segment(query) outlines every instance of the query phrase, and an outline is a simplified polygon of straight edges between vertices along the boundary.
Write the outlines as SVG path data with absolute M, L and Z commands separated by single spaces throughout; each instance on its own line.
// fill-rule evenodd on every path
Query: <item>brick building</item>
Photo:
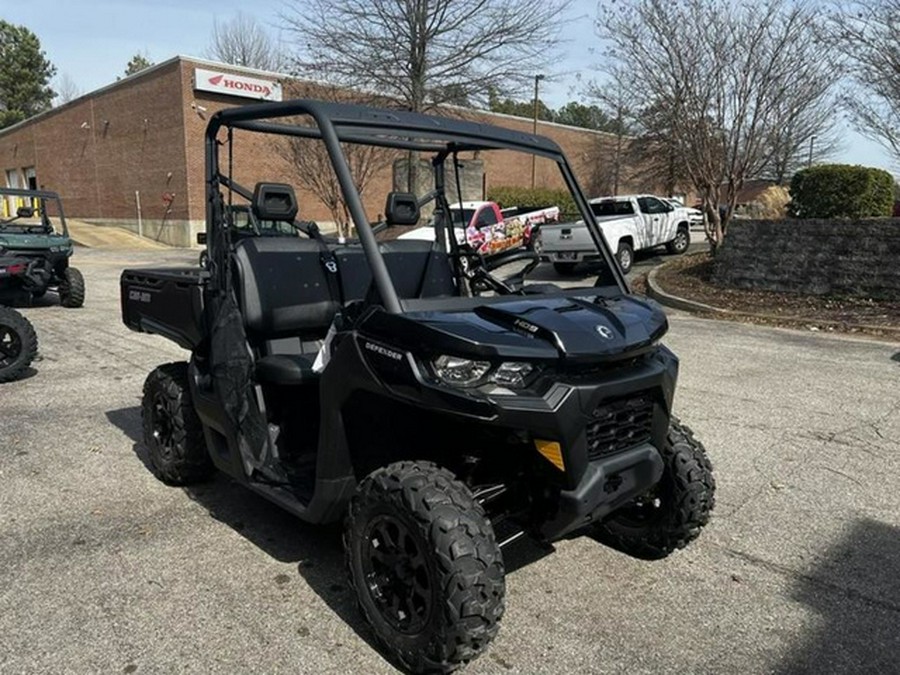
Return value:
M 13 126 L 0 131 L 0 181 L 11 187 L 40 187 L 61 193 L 67 215 L 92 223 L 122 226 L 174 245 L 191 246 L 195 232 L 204 229 L 204 131 L 209 116 L 221 108 L 245 104 L 264 97 L 273 100 L 302 96 L 314 97 L 321 85 L 293 80 L 281 75 L 178 56 Z M 554 139 L 564 150 L 584 189 L 591 190 L 604 151 L 614 141 L 608 134 L 539 121 L 538 132 Z M 291 165 L 271 146 L 272 140 L 255 139 L 248 141 L 235 141 L 235 166 L 251 176 L 294 183 Z M 502 185 L 531 185 L 531 163 L 520 154 L 514 162 L 498 152 L 484 158 L 482 189 Z M 394 180 L 391 165 L 377 172 L 363 196 L 370 219 L 380 211 Z M 530 133 L 533 121 L 499 114 L 450 109 L 446 112 Z M 332 220 L 328 210 L 313 194 L 297 189 L 303 218 L 321 221 Z M 536 160 L 536 186 L 563 187 L 559 173 L 551 161 Z

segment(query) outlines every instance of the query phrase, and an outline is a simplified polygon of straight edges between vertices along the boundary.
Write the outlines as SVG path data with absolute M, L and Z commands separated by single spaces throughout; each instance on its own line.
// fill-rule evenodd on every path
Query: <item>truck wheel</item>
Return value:
M 661 480 L 651 491 L 615 512 L 597 526 L 596 535 L 599 540 L 633 557 L 650 560 L 663 558 L 694 540 L 708 522 L 715 502 L 715 482 L 710 461 L 702 444 L 695 439 L 690 429 L 673 417 L 662 456 L 665 467 Z
M 0 383 L 8 382 L 19 379 L 37 355 L 38 345 L 36 334 L 32 325 L 22 314 L 10 308 L 0 307 Z
M 188 383 L 187 364 L 182 361 L 159 366 L 148 375 L 143 388 L 142 411 L 143 439 L 149 452 L 150 464 L 155 475 L 163 482 L 174 485 L 182 485 L 203 480 L 211 475 L 213 467 L 205 446 L 201 423 L 193 407 Z
M 627 274 L 631 270 L 633 263 L 633 248 L 628 242 L 620 242 L 617 250 L 616 257 L 623 272 Z
M 559 274 L 565 276 L 569 276 L 573 275 L 577 266 L 577 263 L 567 262 L 561 263 L 556 261 L 553 265 L 554 270 Z
M 528 245 L 527 249 L 533 252 L 539 256 L 543 253 L 543 239 L 542 232 L 539 228 L 533 235 Z
M 83 306 L 85 295 L 85 286 L 83 277 L 80 271 L 76 268 L 68 267 L 63 274 L 63 279 L 58 288 L 61 306 L 68 308 L 78 308 Z
M 373 472 L 361 482 L 351 502 L 345 523 L 344 544 L 350 579 L 365 617 L 383 646 L 411 672 L 450 672 L 478 656 L 496 635 L 504 609 L 505 579 L 502 558 L 491 524 L 467 487 L 455 479 L 452 473 L 427 462 L 398 462 Z
M 686 252 L 690 244 L 690 236 L 689 227 L 686 225 L 679 225 L 675 238 L 666 244 L 666 249 L 669 254 L 682 254 Z

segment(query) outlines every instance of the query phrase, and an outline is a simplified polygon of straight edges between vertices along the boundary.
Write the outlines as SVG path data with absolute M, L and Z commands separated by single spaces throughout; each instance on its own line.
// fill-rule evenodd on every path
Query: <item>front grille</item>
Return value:
M 593 412 L 591 420 L 587 426 L 587 435 L 588 455 L 590 460 L 608 456 L 648 441 L 651 435 L 653 412 L 653 400 L 647 393 L 601 403 Z

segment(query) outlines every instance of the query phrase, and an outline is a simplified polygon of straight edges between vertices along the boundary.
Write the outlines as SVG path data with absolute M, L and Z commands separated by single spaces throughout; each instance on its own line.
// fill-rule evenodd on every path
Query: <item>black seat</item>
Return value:
M 246 329 L 251 340 L 257 342 L 284 337 L 297 337 L 304 341 L 324 338 L 340 305 L 340 299 L 334 297 L 326 274 L 330 274 L 322 262 L 322 246 L 316 241 L 297 238 L 252 238 L 239 241 L 234 248 L 236 287 Z

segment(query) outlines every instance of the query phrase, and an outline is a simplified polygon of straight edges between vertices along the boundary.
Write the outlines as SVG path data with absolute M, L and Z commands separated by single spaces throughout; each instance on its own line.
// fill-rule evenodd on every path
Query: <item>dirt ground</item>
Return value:
M 717 308 L 740 313 L 739 320 L 755 323 L 853 333 L 863 333 L 883 337 L 900 336 L 896 331 L 900 331 L 900 302 L 883 301 L 861 298 L 802 295 L 782 292 L 741 290 L 722 287 L 711 282 L 713 263 L 711 256 L 706 252 L 676 258 L 658 269 L 656 279 L 661 289 L 670 294 Z M 636 291 L 644 287 L 639 284 Z

